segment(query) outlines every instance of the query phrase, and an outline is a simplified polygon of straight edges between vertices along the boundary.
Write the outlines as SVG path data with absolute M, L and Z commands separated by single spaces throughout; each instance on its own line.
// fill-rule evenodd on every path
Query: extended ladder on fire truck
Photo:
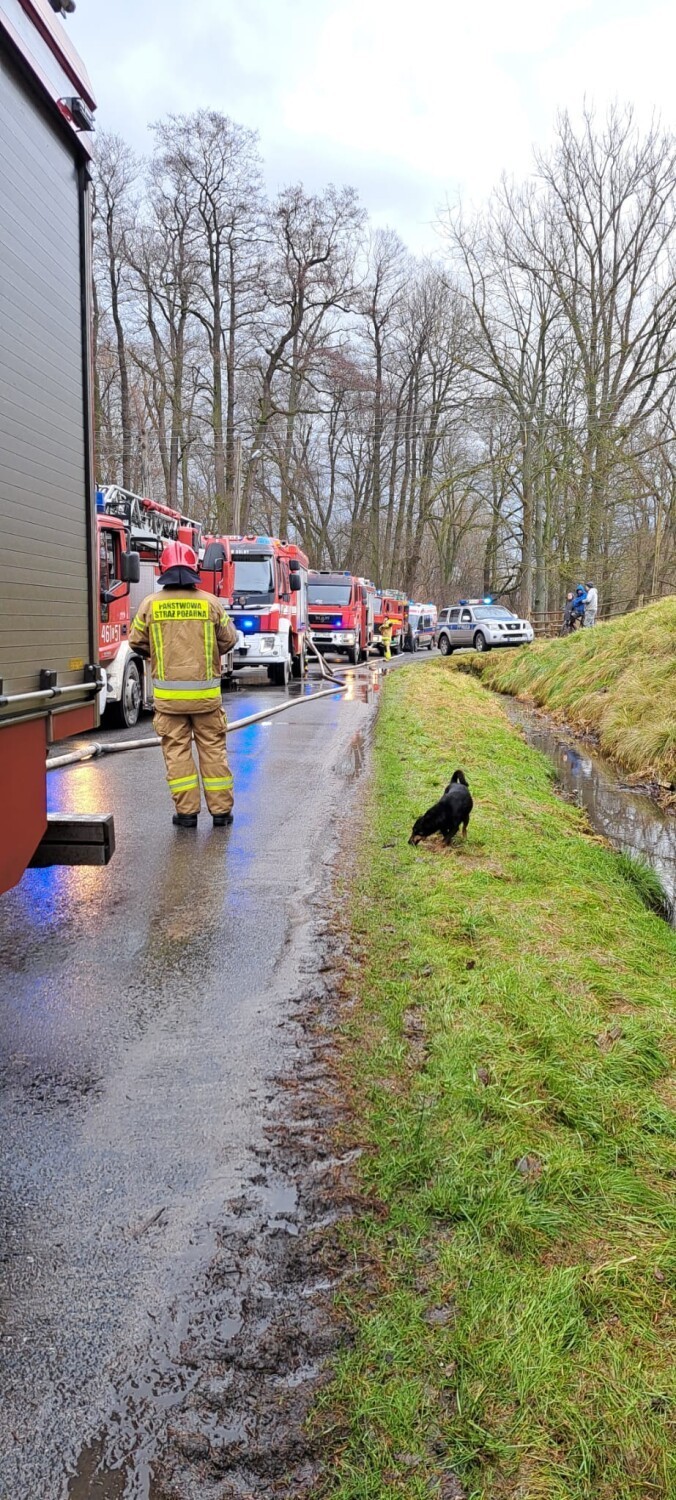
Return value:
M 122 521 L 127 529 L 131 546 L 143 556 L 153 556 L 158 562 L 164 542 L 180 540 L 187 542 L 199 554 L 203 528 L 200 523 L 167 506 L 114 485 L 97 488 L 97 508 L 99 512 L 117 518 Z
M 148 663 L 132 651 L 128 640 L 134 615 L 142 599 L 155 590 L 162 547 L 169 541 L 186 542 L 199 555 L 202 536 L 201 524 L 167 506 L 114 485 L 97 488 L 98 557 L 100 613 L 99 636 L 99 658 L 106 675 L 105 706 L 111 716 L 127 728 L 137 723 L 141 709 L 152 709 L 152 682 Z

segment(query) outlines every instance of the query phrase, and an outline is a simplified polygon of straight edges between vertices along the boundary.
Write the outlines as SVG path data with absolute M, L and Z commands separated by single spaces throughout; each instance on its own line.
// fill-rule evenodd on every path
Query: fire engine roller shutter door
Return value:
M 4 56 L 0 55 L 0 672 L 6 693 L 35 690 L 41 667 L 57 671 L 59 684 L 83 680 L 81 669 L 69 669 L 70 661 L 89 661 L 87 545 L 79 192 L 75 157 Z

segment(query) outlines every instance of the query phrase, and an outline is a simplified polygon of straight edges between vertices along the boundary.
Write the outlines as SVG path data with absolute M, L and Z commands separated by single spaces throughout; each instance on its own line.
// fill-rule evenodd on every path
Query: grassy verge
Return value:
M 676 1494 L 669 1468 L 670 1356 L 676 1130 L 668 1060 L 676 967 L 676 937 L 643 903 L 615 855 L 587 833 L 580 813 L 556 798 L 546 760 L 526 746 L 476 680 L 441 663 L 391 674 L 379 720 L 366 844 L 354 907 L 358 963 L 349 982 L 358 1002 L 346 1026 L 345 1065 L 361 1133 L 368 1146 L 361 1168 L 374 1210 L 349 1233 L 364 1270 L 360 1290 L 348 1300 L 354 1338 L 324 1399 L 323 1420 L 340 1439 L 328 1492 L 341 1500 L 383 1500 L 387 1497 L 501 1500 L 640 1500 Z M 406 846 L 413 817 L 434 800 L 456 766 L 466 769 L 476 804 L 467 844 Z
M 495 651 L 478 659 L 474 653 L 458 659 L 471 669 L 479 669 L 487 686 L 530 700 L 572 723 L 578 729 L 598 735 L 601 748 L 622 767 L 646 779 L 654 779 L 667 786 L 676 784 L 676 597 L 666 598 L 640 611 L 565 638 L 539 643 L 517 652 Z

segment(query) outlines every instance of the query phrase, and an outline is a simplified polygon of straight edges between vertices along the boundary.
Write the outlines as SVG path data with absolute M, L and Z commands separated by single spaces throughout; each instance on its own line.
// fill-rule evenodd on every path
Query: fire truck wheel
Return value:
M 126 666 L 124 674 L 120 701 L 109 706 L 109 713 L 111 722 L 122 727 L 130 728 L 136 725 L 140 716 L 141 706 L 141 684 L 139 670 L 137 664 L 130 660 Z
M 348 661 L 353 665 L 358 665 L 361 658 L 361 644 L 358 642 L 348 650 Z
M 299 654 L 293 658 L 292 665 L 292 675 L 294 679 L 301 679 L 305 677 L 307 668 L 306 664 L 305 651 L 304 646 L 301 646 Z

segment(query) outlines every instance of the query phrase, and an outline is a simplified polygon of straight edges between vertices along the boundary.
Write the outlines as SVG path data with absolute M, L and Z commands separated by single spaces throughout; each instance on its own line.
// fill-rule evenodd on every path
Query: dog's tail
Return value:
M 452 775 L 450 784 L 459 783 L 468 788 L 468 783 L 464 772 L 460 769 L 456 769 Z

